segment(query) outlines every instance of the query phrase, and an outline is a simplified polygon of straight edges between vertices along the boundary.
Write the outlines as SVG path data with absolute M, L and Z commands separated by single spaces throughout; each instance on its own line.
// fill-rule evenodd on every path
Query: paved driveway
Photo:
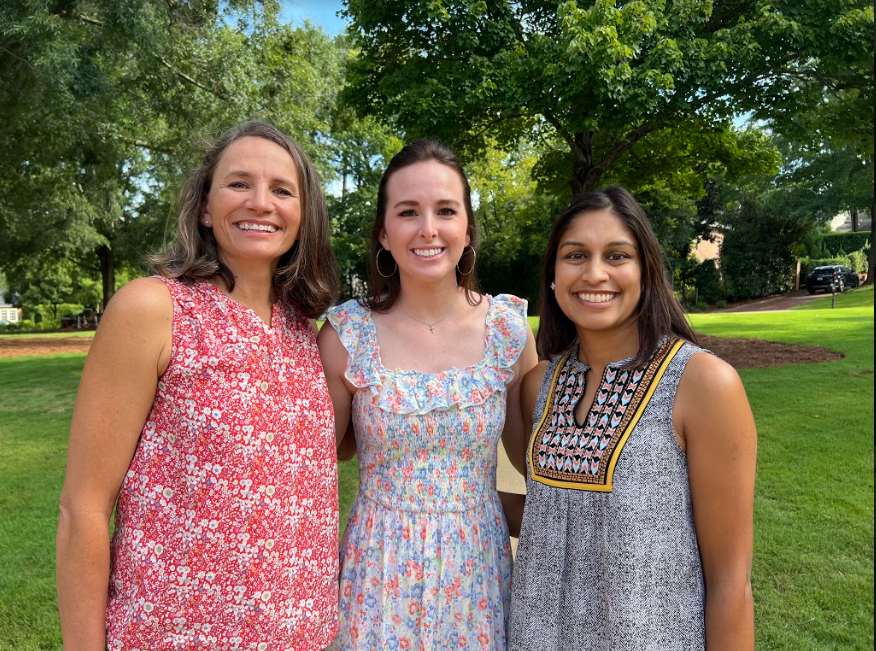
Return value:
M 792 293 L 760 299 L 726 308 L 714 311 L 722 313 L 759 312 L 776 311 L 783 311 L 795 306 L 800 305 L 825 296 L 830 296 L 830 293 L 820 293 L 813 295 L 809 295 L 807 290 L 803 289 Z

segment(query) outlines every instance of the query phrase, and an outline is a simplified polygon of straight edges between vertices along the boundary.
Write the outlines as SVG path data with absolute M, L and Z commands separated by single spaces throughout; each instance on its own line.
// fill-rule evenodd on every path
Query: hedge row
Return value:
M 831 256 L 837 256 L 843 254 L 848 254 L 862 249 L 869 243 L 870 237 L 869 231 L 857 231 L 859 232 L 837 233 L 824 234 L 823 239 L 823 243 L 826 253 Z

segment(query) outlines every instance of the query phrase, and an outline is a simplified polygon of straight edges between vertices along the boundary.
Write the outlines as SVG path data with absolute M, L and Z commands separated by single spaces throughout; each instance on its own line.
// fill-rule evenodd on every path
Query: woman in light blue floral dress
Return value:
M 345 434 L 352 419 L 359 456 L 360 488 L 341 546 L 340 631 L 332 648 L 347 650 L 407 649 L 432 651 L 460 648 L 504 651 L 510 587 L 511 557 L 508 530 L 495 481 L 497 444 L 501 435 L 508 446 L 522 447 L 522 426 L 518 415 L 519 380 L 536 362 L 533 338 L 526 321 L 526 302 L 510 295 L 482 296 L 476 292 L 475 268 L 477 236 L 467 180 L 456 156 L 440 144 L 417 140 L 395 155 L 381 181 L 371 245 L 371 296 L 362 302 L 352 301 L 330 311 L 319 340 L 342 450 L 354 449 Z

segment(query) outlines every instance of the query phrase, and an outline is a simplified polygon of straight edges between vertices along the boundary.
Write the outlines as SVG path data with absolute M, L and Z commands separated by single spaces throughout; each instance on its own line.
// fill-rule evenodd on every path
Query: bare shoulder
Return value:
M 326 321 L 321 327 L 317 336 L 317 343 L 323 365 L 327 373 L 339 374 L 343 374 L 349 354 L 342 342 L 338 333 L 330 322 Z
M 106 309 L 104 318 L 120 319 L 133 318 L 151 320 L 172 319 L 173 305 L 169 291 L 164 283 L 159 278 L 136 278 L 118 290 L 108 304 Z
M 734 368 L 725 361 L 710 353 L 703 352 L 694 354 L 688 362 L 683 374 L 679 388 L 679 397 L 684 397 L 689 394 L 696 398 L 718 398 L 725 395 L 744 391 L 740 377 Z
M 715 445 L 728 440 L 734 444 L 745 440 L 752 444 L 756 437 L 753 417 L 743 384 L 736 370 L 726 362 L 708 353 L 697 353 L 691 357 L 680 381 L 673 410 L 673 418 L 680 444 L 690 452 L 690 445 L 704 442 Z
M 132 281 L 117 291 L 109 302 L 100 323 L 89 356 L 103 365 L 112 363 L 133 364 L 135 359 L 156 369 L 161 376 L 169 363 L 172 345 L 173 301 L 165 284 L 158 278 L 141 278 Z

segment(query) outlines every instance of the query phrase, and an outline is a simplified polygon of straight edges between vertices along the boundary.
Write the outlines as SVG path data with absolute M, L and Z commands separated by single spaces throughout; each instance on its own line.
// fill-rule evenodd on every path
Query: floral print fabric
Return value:
M 207 282 L 190 284 L 166 279 L 173 301 L 173 349 L 169 367 L 159 382 L 156 396 L 119 496 L 112 547 L 112 565 L 107 620 L 107 640 L 109 650 L 205 649 L 270 651 L 322 649 L 333 638 L 337 625 L 337 479 L 333 413 L 314 336 L 307 319 L 291 308 L 274 305 L 271 326 Z
M 361 651 L 473 649 L 499 651 L 505 648 L 505 620 L 509 605 L 511 558 L 507 527 L 495 485 L 496 448 L 505 420 L 506 386 L 514 376 L 511 368 L 527 342 L 526 301 L 505 294 L 492 298 L 488 312 L 484 359 L 473 366 L 432 374 L 387 369 L 381 362 L 375 328 L 369 310 L 353 300 L 331 311 L 328 317 L 351 356 L 345 376 L 358 390 L 352 403 L 359 458 L 360 487 L 341 545 L 340 606 L 340 631 L 332 649 Z

